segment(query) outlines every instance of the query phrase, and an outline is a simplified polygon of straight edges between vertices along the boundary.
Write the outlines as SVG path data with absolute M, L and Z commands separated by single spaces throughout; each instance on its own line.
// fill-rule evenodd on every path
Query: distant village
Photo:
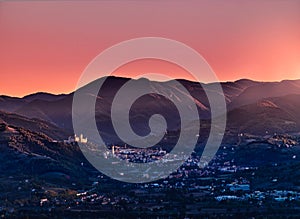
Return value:
M 179 169 L 171 174 L 167 178 L 149 183 L 137 184 L 123 183 L 109 178 L 98 172 L 89 178 L 90 185 L 81 188 L 76 181 L 72 182 L 73 189 L 64 192 L 71 193 L 68 197 L 59 195 L 53 196 L 47 188 L 35 187 L 33 183 L 28 179 L 20 184 L 20 190 L 28 188 L 32 197 L 35 197 L 35 203 L 41 210 L 52 211 L 60 208 L 70 212 L 84 212 L 90 210 L 105 212 L 109 214 L 115 212 L 142 212 L 146 214 L 158 216 L 162 213 L 167 212 L 178 216 L 178 211 L 182 211 L 182 215 L 189 217 L 208 214 L 223 215 L 230 215 L 233 211 L 256 212 L 262 212 L 277 206 L 283 206 L 287 209 L 300 213 L 300 189 L 287 187 L 280 189 L 276 187 L 280 182 L 280 177 L 274 174 L 264 182 L 270 186 L 258 188 L 253 183 L 260 169 L 256 166 L 244 165 L 237 165 L 235 161 L 230 155 L 235 153 L 236 147 L 231 145 L 222 145 L 214 158 L 206 168 L 200 169 L 198 165 L 200 158 L 199 154 L 193 153 Z M 147 149 L 116 145 L 110 145 L 102 155 L 107 159 L 115 157 L 128 161 L 129 166 L 131 162 L 145 163 L 156 161 L 166 155 L 167 151 L 160 147 Z M 266 139 L 279 148 L 294 148 L 297 142 L 278 136 Z M 63 143 L 70 144 L 80 143 L 87 144 L 91 143 L 81 134 L 68 137 Z M 290 159 L 295 160 L 297 155 L 292 155 Z M 113 172 L 115 163 L 112 163 L 111 167 Z M 256 139 L 247 139 L 249 143 Z M 273 163 L 274 168 L 279 164 Z
M 87 143 L 88 141 L 88 139 L 83 137 L 83 134 L 80 134 L 78 137 L 75 133 L 74 137 L 72 136 L 68 136 L 70 137 L 66 140 L 64 140 L 64 143 L 70 144 L 77 143 L 75 142 L 80 143 Z

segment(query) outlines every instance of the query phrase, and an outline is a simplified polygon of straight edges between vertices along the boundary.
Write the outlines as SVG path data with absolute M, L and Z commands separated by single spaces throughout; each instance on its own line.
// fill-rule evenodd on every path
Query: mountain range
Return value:
M 227 130 L 235 132 L 245 132 L 258 135 L 264 135 L 267 133 L 291 133 L 300 131 L 300 115 L 298 112 L 300 105 L 300 80 L 284 80 L 280 82 L 259 82 L 246 79 L 242 79 L 232 82 L 222 82 L 221 85 L 223 89 L 227 106 Z M 5 96 L 0 96 L 0 118 L 7 122 L 34 130 L 39 130 L 56 139 L 62 139 L 73 133 L 72 122 L 72 103 L 74 93 L 57 95 L 45 93 L 36 93 L 20 98 Z M 172 130 L 179 128 L 180 120 L 175 106 L 167 99 L 162 96 L 153 93 L 142 97 L 135 102 L 131 109 L 130 118 L 132 124 L 133 130 L 139 134 L 144 135 L 150 131 L 147 122 L 150 116 L 156 113 L 162 114 L 168 122 L 168 128 Z M 113 140 L 117 139 L 110 119 L 111 105 L 117 91 L 131 79 L 116 77 L 107 77 L 99 93 L 95 108 L 95 112 L 97 124 L 101 128 L 100 132 L 105 138 Z M 188 90 L 197 106 L 200 118 L 204 120 L 210 120 L 210 108 L 208 100 L 203 87 L 207 89 L 213 89 L 213 84 L 203 84 L 185 80 L 177 80 Z M 172 81 L 162 82 L 150 81 L 146 79 L 138 79 L 137 82 L 150 86 L 153 91 L 161 91 L 166 88 L 176 96 L 177 89 Z M 87 91 L 90 84 L 80 89 L 86 89 L 85 98 L 89 98 L 92 95 Z

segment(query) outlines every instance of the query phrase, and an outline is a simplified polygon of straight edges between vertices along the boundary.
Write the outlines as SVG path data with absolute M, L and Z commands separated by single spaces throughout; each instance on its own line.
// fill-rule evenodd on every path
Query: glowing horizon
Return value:
M 233 0 L 224 2 L 216 1 L 192 1 L 187 2 L 179 1 L 116 1 L 25 1 L 0 2 L 0 95 L 6 95 L 19 97 L 38 92 L 46 92 L 55 94 L 68 93 L 74 91 L 79 77 L 91 60 L 104 50 L 122 41 L 138 37 L 155 36 L 173 39 L 184 43 L 193 48 L 205 58 L 216 74 L 220 81 L 233 81 L 244 78 L 257 81 L 279 81 L 287 79 L 291 80 L 300 78 L 300 1 L 291 0 L 285 1 Z M 153 72 L 166 74 L 174 78 L 180 78 L 191 80 L 186 72 L 176 66 L 157 61 L 146 61 L 142 62 L 130 63 L 119 68 L 113 75 L 128 77 L 133 77 L 141 73 Z

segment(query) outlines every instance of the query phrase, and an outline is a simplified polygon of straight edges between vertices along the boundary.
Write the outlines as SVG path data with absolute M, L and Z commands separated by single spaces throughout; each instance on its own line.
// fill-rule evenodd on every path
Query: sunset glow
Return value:
M 276 81 L 284 79 L 300 79 L 300 1 L 295 0 L 279 1 L 260 0 L 248 1 L 147 1 L 116 1 L 22 1 L 0 2 L 0 95 L 23 96 L 27 94 L 42 91 L 54 93 L 68 93 L 73 91 L 82 72 L 91 60 L 105 49 L 110 47 L 119 42 L 139 37 L 153 36 L 169 38 L 182 42 L 195 49 L 204 57 L 214 70 L 220 81 L 230 81 L 242 78 L 264 81 Z M 182 78 L 191 79 L 186 72 L 178 67 L 161 61 L 145 60 L 123 66 L 114 74 L 130 77 L 145 73 L 153 72 L 167 74 L 174 78 Z

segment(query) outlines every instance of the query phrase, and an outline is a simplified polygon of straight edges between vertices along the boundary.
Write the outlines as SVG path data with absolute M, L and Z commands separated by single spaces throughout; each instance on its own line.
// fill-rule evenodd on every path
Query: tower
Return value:
M 115 146 L 113 144 L 112 149 L 112 154 L 115 155 Z

